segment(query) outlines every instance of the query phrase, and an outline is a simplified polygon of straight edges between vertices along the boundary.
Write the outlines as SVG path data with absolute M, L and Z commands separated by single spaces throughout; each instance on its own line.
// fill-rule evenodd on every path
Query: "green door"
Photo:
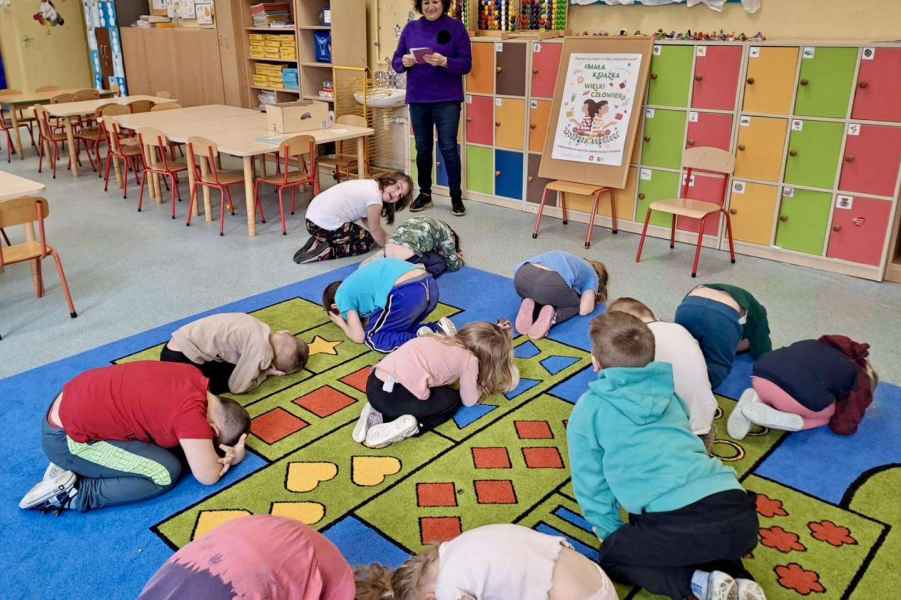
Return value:
M 799 81 L 797 91 L 795 110 L 795 115 L 839 118 L 845 118 L 848 114 L 858 50 L 854 48 L 803 47 Z
M 791 131 L 789 143 L 789 152 L 786 162 L 785 184 L 828 189 L 833 188 L 838 168 L 839 157 L 844 131 L 844 124 L 840 123 L 794 119 L 791 123 Z
M 680 177 L 678 173 L 641 168 L 639 173 L 637 221 L 643 224 L 649 204 L 654 201 L 676 199 L 679 194 Z M 663 213 L 654 212 L 650 224 L 669 228 L 671 224 L 671 216 Z
M 691 82 L 691 76 L 693 56 L 693 46 L 677 46 L 655 45 L 650 69 L 649 80 L 648 104 L 658 106 L 687 107 Z
M 823 254 L 832 197 L 831 193 L 796 189 L 786 188 L 783 193 L 776 236 L 776 246 L 786 249 L 816 255 Z
M 677 169 L 681 167 L 682 152 L 684 145 L 686 112 L 682 111 L 653 109 L 645 109 L 644 128 L 643 134 L 641 164 L 647 166 Z
M 492 196 L 493 192 L 495 174 L 493 168 L 493 153 L 491 148 L 467 145 L 466 156 L 466 189 L 479 193 Z

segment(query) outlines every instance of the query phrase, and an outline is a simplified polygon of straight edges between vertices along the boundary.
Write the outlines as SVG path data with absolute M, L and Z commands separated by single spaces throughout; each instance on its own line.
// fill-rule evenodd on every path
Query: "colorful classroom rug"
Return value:
M 216 309 L 252 312 L 275 328 L 293 330 L 311 345 L 309 368 L 292 376 L 270 379 L 256 392 L 237 397 L 254 417 L 249 457 L 217 486 L 204 488 L 188 476 L 168 495 L 151 501 L 84 514 L 67 513 L 59 518 L 17 510 L 17 501 L 42 473 L 46 462 L 40 448 L 39 421 L 61 384 L 83 370 L 111 363 L 155 357 L 172 330 L 199 315 L 0 381 L 0 409 L 6 429 L 2 441 L 3 472 L 0 595 L 5 598 L 132 598 L 172 551 L 229 520 L 248 514 L 274 514 L 298 519 L 323 532 L 355 564 L 377 561 L 394 566 L 426 544 L 441 541 L 480 524 L 510 521 L 569 538 L 578 550 L 593 557 L 598 546 L 579 510 L 569 478 L 565 428 L 571 409 L 591 378 L 585 319 L 575 319 L 556 328 L 551 339 L 535 342 L 519 337 L 515 345 L 522 381 L 515 391 L 462 411 L 436 431 L 381 450 L 371 450 L 354 443 L 350 434 L 363 402 L 366 375 L 379 356 L 345 340 L 317 304 L 324 286 L 354 268 L 349 267 Z M 737 471 L 745 486 L 759 494 L 760 542 L 747 563 L 771 598 L 893 598 L 901 587 L 901 500 L 901 389 L 884 383 L 857 436 L 842 438 L 824 429 L 790 435 L 760 430 L 738 444 L 727 437 L 722 413 L 717 417 L 716 453 Z M 439 279 L 442 302 L 436 315 L 449 315 L 458 323 L 514 316 L 518 302 L 509 279 L 469 268 Z M 749 381 L 750 363 L 741 360 L 719 392 L 721 412 L 727 414 Z M 620 585 L 621 598 L 644 598 L 650 595 Z

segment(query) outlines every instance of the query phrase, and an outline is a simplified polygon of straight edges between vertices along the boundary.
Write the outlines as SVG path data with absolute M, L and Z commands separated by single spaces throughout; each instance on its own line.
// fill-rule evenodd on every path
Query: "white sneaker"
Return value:
M 434 335 L 436 335 L 435 331 L 431 327 L 423 325 L 418 328 L 416 334 L 417 337 L 424 337 Z
M 787 431 L 800 431 L 804 425 L 802 417 L 796 414 L 778 410 L 760 401 L 756 393 L 753 398 L 741 408 L 743 415 L 753 423 L 759 425 L 773 429 Z
M 706 600 L 738 600 L 737 583 L 730 575 L 720 571 L 713 571 L 709 574 Z
M 766 600 L 765 593 L 759 584 L 752 580 L 739 578 L 735 580 L 736 582 L 738 600 Z
M 382 448 L 416 434 L 419 430 L 417 419 L 411 415 L 404 415 L 392 421 L 372 426 L 367 432 L 364 445 L 370 448 Z
M 747 388 L 740 397 L 729 417 L 727 423 L 727 431 L 730 437 L 736 440 L 741 440 L 745 438 L 751 429 L 752 423 L 745 414 L 744 407 L 755 401 L 760 401 L 756 392 L 753 388 Z
M 377 411 L 367 402 L 362 409 L 361 414 L 353 430 L 352 437 L 355 442 L 359 443 L 363 443 L 366 438 L 369 428 L 383 422 L 383 418 L 381 413 Z
M 34 508 L 40 505 L 62 493 L 69 495 L 75 486 L 76 480 L 75 474 L 71 471 L 63 470 L 56 467 L 60 471 L 52 477 L 43 479 L 30 489 L 26 495 L 20 500 L 19 507 L 22 509 L 27 509 Z
M 54 463 L 50 462 L 47 467 L 43 476 L 43 480 L 51 479 L 55 478 L 66 470 L 60 467 Z
M 454 336 L 458 332 L 457 328 L 453 322 L 447 317 L 443 317 L 438 320 L 437 324 L 438 326 L 446 336 Z

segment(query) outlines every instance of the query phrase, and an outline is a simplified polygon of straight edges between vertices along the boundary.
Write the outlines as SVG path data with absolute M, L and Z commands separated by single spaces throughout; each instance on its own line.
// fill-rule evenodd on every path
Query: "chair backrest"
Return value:
M 137 133 L 141 141 L 141 145 L 146 145 L 156 147 L 168 147 L 168 140 L 164 133 L 156 128 L 146 127 L 137 129 Z
M 130 114 L 128 107 L 118 103 L 110 103 L 102 105 L 99 110 L 102 117 L 112 116 L 116 116 Z
M 127 105 L 132 113 L 137 113 L 150 112 L 154 105 L 154 102 L 147 100 L 136 100 L 128 103 Z
M 73 93 L 73 101 L 83 101 L 96 99 L 100 99 L 100 94 L 98 90 L 90 88 L 86 89 L 79 90 Z
M 162 90 L 158 90 L 160 91 L 156 91 L 154 95 L 157 97 L 164 98 L 173 98 L 173 96 L 170 91 Z
M 34 113 L 38 123 L 39 129 L 44 136 L 51 139 L 52 134 L 49 122 L 49 117 L 46 110 L 43 106 L 38 105 L 34 107 Z
M 186 146 L 189 166 L 193 171 L 198 181 L 202 178 L 201 164 L 205 161 L 207 172 L 211 174 L 211 181 L 219 182 L 218 173 L 217 160 L 219 153 L 217 145 L 212 141 L 206 138 L 196 136 L 188 137 Z
M 118 126 L 113 120 L 108 117 L 130 114 L 129 110 L 125 105 L 114 103 L 104 105 L 98 109 L 103 129 L 107 132 L 113 151 L 121 154 L 121 147 L 119 137 L 119 130 Z
M 359 115 L 348 114 L 339 116 L 336 120 L 336 124 L 341 124 L 362 127 L 366 127 L 368 126 L 365 118 Z
M 150 112 L 158 112 L 162 111 L 173 110 L 182 108 L 182 106 L 176 102 L 168 102 L 164 103 L 156 104 L 152 107 Z
M 279 154 L 292 158 L 306 154 L 310 154 L 315 151 L 316 145 L 315 138 L 309 135 L 296 135 L 282 141 L 279 147 Z
M 734 172 L 735 159 L 732 154 L 724 150 L 713 147 L 697 147 L 686 150 L 683 155 L 682 167 L 730 175 Z
M 101 117 L 108 113 L 103 112 L 113 106 L 121 106 L 117 104 L 112 102 L 106 103 L 101 105 L 95 109 L 95 117 Z
M 71 93 L 64 93 L 53 96 L 50 100 L 50 104 L 57 104 L 62 103 L 71 102 L 75 100 L 75 95 Z
M 40 240 L 43 255 L 48 254 L 44 221 L 50 214 L 48 202 L 43 197 L 24 196 L 0 203 L 0 229 L 13 226 L 29 224 L 38 221 L 39 227 Z M 0 267 L 6 263 L 1 242 L 0 244 Z
M 35 92 L 44 92 L 55 91 L 60 89 L 60 87 L 55 85 L 44 85 L 46 86 L 41 86 L 35 89 Z

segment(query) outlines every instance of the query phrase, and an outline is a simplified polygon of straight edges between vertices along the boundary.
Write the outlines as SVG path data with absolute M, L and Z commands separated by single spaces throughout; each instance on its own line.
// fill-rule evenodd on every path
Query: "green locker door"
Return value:
M 676 169 L 680 169 L 685 135 L 686 112 L 682 111 L 653 109 L 645 109 L 641 165 Z
M 776 236 L 776 246 L 786 249 L 819 256 L 823 254 L 832 197 L 831 193 L 788 188 L 784 188 Z
M 649 77 L 648 104 L 658 106 L 687 107 L 691 82 L 691 76 L 693 56 L 693 46 L 677 46 L 655 45 L 653 53 Z
M 792 119 L 790 126 L 789 154 L 786 161 L 785 184 L 832 189 L 834 184 L 839 164 L 839 157 L 843 135 L 844 125 L 840 123 Z
M 848 113 L 858 52 L 857 48 L 803 47 L 799 81 L 797 91 L 795 110 L 795 115 L 837 118 L 845 118 Z
M 636 220 L 643 224 L 648 207 L 651 202 L 677 198 L 679 194 L 680 177 L 678 173 L 641 168 L 639 172 L 638 199 L 638 208 L 636 214 Z M 663 213 L 654 212 L 650 224 L 668 228 L 671 224 L 671 216 Z
M 493 152 L 492 148 L 474 146 L 468 145 L 466 151 L 466 189 L 479 193 L 492 196 L 494 188 L 494 181 L 495 175 L 493 165 Z

